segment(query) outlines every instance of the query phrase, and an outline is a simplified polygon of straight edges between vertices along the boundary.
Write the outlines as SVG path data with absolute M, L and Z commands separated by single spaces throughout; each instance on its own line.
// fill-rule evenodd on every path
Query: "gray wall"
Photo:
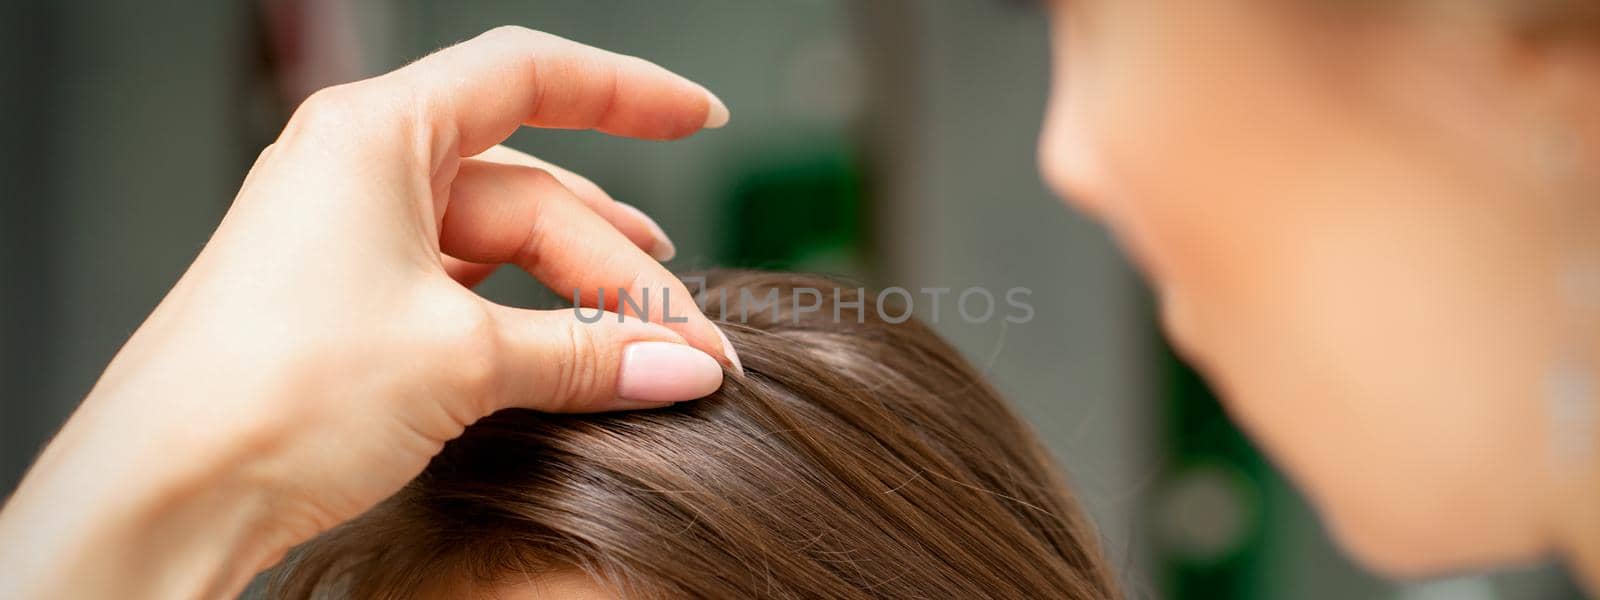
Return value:
M 877 31 L 901 31 L 905 88 L 881 114 L 891 121 L 884 155 L 895 161 L 887 216 L 880 225 L 892 269 L 891 281 L 908 288 L 981 286 L 993 290 L 1029 287 L 1036 316 L 1030 323 L 968 323 L 945 307 L 938 327 L 984 369 L 1049 443 L 1109 544 L 1111 559 L 1121 568 L 1131 591 L 1147 590 L 1148 552 L 1135 525 L 1155 475 L 1151 374 L 1147 370 L 1148 310 L 1134 279 L 1101 228 L 1065 208 L 1040 182 L 1034 152 L 1049 82 L 1047 29 L 1037 9 L 1020 2 L 899 2 L 893 10 L 869 11 L 868 18 Z
M 228 3 L 151 3 L 6 4 L 1 46 L 6 63 L 3 126 L 0 236 L 4 237 L 4 336 L 0 346 L 0 489 L 9 490 L 38 449 L 92 385 L 100 370 L 185 268 L 219 220 L 254 152 L 235 142 L 236 74 L 245 23 L 241 7 Z

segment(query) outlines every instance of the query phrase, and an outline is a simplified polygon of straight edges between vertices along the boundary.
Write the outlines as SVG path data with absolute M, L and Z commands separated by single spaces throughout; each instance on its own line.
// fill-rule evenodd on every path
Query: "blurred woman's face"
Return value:
M 1042 172 L 1063 197 L 1100 218 L 1114 231 L 1159 293 L 1164 326 L 1180 350 L 1208 376 L 1237 420 L 1298 481 L 1347 548 L 1379 570 L 1406 573 L 1508 560 L 1544 551 L 1539 529 L 1545 424 L 1524 407 L 1541 400 L 1540 383 L 1562 332 L 1550 300 L 1559 261 L 1548 240 L 1571 236 L 1558 203 L 1536 203 L 1544 174 L 1530 157 L 1528 107 L 1498 92 L 1514 70 L 1497 35 L 1474 19 L 1415 19 L 1392 6 L 1393 14 L 1313 14 L 1319 2 L 1089 0 L 1053 6 L 1054 88 L 1041 144 Z

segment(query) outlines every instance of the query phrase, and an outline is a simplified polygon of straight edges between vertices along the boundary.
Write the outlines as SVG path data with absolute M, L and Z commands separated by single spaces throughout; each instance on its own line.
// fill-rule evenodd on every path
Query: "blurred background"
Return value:
M 669 144 L 613 139 L 589 132 L 522 131 L 508 144 L 576 171 L 656 217 L 679 246 L 673 269 L 738 266 L 819 271 L 879 286 L 1030 288 L 1036 317 L 1028 324 L 966 323 L 946 301 L 938 314 L 917 308 L 989 375 L 1047 439 L 1100 527 L 1133 598 L 1238 598 L 1555 599 L 1580 597 L 1567 576 L 1547 565 L 1501 574 L 1395 584 L 1368 576 L 1342 558 L 1301 499 L 1228 423 L 1203 383 L 1169 352 L 1156 330 L 1149 298 L 1100 228 L 1063 208 L 1043 187 L 1035 170 L 1034 146 L 1048 83 L 1046 22 L 1031 3 L 996 0 L 786 0 L 781 2 L 562 0 L 286 0 L 142 3 L 85 0 L 71 3 L 0 2 L 0 387 L 0 492 L 7 493 L 106 364 L 205 243 L 250 164 L 302 98 L 319 87 L 376 74 L 499 24 L 519 24 L 656 62 L 709 86 L 733 109 L 730 127 Z M 504 269 L 482 287 L 484 294 L 509 305 L 547 305 L 553 297 L 519 272 Z

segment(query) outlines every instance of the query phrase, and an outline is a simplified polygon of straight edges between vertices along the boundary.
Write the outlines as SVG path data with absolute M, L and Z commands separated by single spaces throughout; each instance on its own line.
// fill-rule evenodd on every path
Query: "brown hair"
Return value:
M 778 308 L 763 306 L 742 322 L 722 324 L 747 370 L 706 399 L 658 410 L 589 415 L 553 415 L 510 409 L 481 420 L 448 445 L 410 486 L 372 511 L 298 548 L 270 579 L 271 596 L 389 598 L 470 593 L 543 573 L 582 572 L 618 596 L 684 598 L 1110 598 L 1118 595 L 1096 538 L 1043 447 L 976 371 L 932 331 L 915 320 L 893 325 L 879 318 L 874 297 L 815 277 L 741 272 L 708 273 L 705 294 L 727 297 L 730 318 L 738 319 L 741 296 L 764 300 L 778 289 Z M 820 289 L 824 304 L 818 312 L 793 312 L 795 288 Z

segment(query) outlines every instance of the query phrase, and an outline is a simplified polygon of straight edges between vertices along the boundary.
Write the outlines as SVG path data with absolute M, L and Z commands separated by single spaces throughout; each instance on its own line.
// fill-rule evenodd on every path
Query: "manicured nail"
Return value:
M 712 393 L 721 385 L 723 369 L 714 358 L 690 346 L 667 342 L 634 342 L 624 349 L 616 395 L 623 400 L 636 403 L 673 402 L 697 399 Z
M 743 373 L 742 364 L 738 356 L 731 343 L 721 328 L 714 325 L 723 345 L 724 355 L 737 372 Z
M 675 246 L 658 223 L 637 207 L 621 202 L 616 202 L 620 207 L 633 214 L 646 223 L 655 241 L 647 253 L 660 262 L 670 261 L 676 254 Z
M 721 128 L 727 124 L 730 118 L 730 112 L 726 105 L 713 93 L 708 90 L 706 93 L 710 101 L 710 108 L 703 127 L 711 129 Z

